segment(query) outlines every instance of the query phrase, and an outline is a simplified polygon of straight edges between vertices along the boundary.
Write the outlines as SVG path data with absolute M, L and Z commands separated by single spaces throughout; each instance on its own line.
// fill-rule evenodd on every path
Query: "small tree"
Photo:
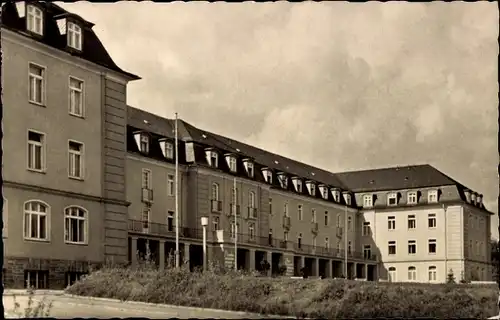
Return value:
M 455 277 L 452 269 L 450 269 L 447 276 L 447 282 L 448 284 L 452 284 L 456 283 L 455 281 Z

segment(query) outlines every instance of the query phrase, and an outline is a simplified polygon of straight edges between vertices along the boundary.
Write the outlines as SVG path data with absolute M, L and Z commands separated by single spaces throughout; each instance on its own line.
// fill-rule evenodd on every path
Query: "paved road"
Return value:
M 44 295 L 37 295 L 33 298 L 38 301 L 45 299 L 54 303 L 50 313 L 50 317 L 61 318 L 87 318 L 91 317 L 95 318 L 128 317 L 141 317 L 154 319 L 169 318 L 179 318 L 183 319 L 192 318 L 215 318 L 238 319 L 249 318 L 258 319 L 263 317 L 258 315 L 208 309 L 202 309 L 163 305 L 149 305 L 115 301 L 92 299 L 81 297 L 74 297 L 51 293 Z M 14 307 L 14 300 L 12 295 L 6 295 L 3 299 L 4 305 L 6 312 L 6 317 L 14 317 L 12 311 Z M 21 304 L 21 311 L 27 305 L 28 297 L 18 295 L 15 300 Z

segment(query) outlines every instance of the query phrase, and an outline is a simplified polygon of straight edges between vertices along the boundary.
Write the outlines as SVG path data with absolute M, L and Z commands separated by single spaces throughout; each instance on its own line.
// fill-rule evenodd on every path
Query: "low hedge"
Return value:
M 344 318 L 414 318 L 418 317 L 433 318 L 486 318 L 498 314 L 497 308 L 498 288 L 493 285 L 385 283 L 364 282 L 332 279 L 302 279 L 258 277 L 236 273 L 219 274 L 214 272 L 193 273 L 183 269 L 179 270 L 171 269 L 162 271 L 119 268 L 104 268 L 89 275 L 65 290 L 70 294 L 138 301 L 198 307 L 212 308 L 288 316 L 329 319 Z

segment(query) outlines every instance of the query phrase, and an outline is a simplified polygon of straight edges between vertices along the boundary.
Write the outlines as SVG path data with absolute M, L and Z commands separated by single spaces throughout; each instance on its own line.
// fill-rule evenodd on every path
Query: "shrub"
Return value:
M 44 297 L 39 301 L 35 301 L 34 297 L 35 295 L 35 289 L 32 287 L 28 287 L 27 294 L 28 292 L 28 301 L 26 306 L 22 310 L 20 304 L 17 300 L 16 295 L 13 295 L 14 305 L 14 309 L 10 311 L 18 318 L 31 318 L 50 317 L 50 311 L 53 305 L 53 301 L 49 301 Z
M 179 305 L 253 312 L 264 314 L 288 315 L 300 317 L 321 318 L 395 318 L 431 317 L 436 318 L 486 318 L 496 313 L 497 287 L 492 285 L 395 283 L 360 282 L 341 279 L 302 279 L 258 277 L 241 271 L 227 270 L 220 265 L 210 264 L 207 272 L 189 272 L 188 268 L 159 270 L 150 267 L 126 268 L 104 268 L 91 274 L 67 289 L 70 294 Z

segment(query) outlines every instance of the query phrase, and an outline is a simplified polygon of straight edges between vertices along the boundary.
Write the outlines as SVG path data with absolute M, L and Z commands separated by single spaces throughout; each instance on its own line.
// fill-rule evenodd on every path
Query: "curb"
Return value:
M 62 290 L 35 290 L 32 294 L 36 296 L 45 295 L 59 296 L 64 295 L 64 291 Z M 28 296 L 29 294 L 26 289 L 6 289 L 8 290 L 4 290 L 3 296 Z
M 267 318 L 282 318 L 295 319 L 295 317 L 274 315 L 267 315 L 256 313 L 240 311 L 236 311 L 210 308 L 192 307 L 176 305 L 162 304 L 150 303 L 146 302 L 134 301 L 122 301 L 117 299 L 96 297 L 75 295 L 71 294 L 64 293 L 61 295 L 68 297 L 74 298 L 85 299 L 93 301 L 97 301 L 110 302 L 135 305 L 142 306 L 149 306 L 161 308 L 174 308 L 186 310 L 199 311 L 211 311 L 221 313 L 231 314 L 246 315 L 252 315 L 259 316 Z M 111 308 L 117 308 L 112 306 L 105 306 Z

